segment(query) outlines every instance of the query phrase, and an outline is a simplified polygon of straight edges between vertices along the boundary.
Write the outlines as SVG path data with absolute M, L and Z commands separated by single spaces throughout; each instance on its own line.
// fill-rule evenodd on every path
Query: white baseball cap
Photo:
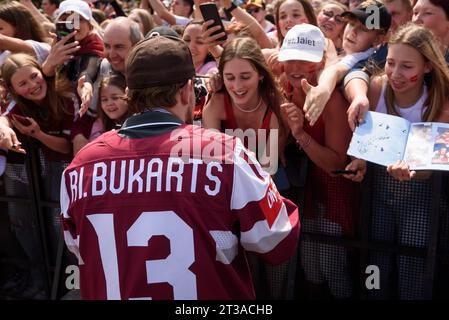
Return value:
M 66 0 L 61 2 L 59 6 L 57 20 L 64 14 L 68 13 L 69 12 L 73 12 L 78 14 L 84 18 L 85 20 L 89 21 L 93 18 L 91 9 L 88 4 L 84 1 L 80 0 Z
M 280 51 L 278 59 L 280 61 L 297 60 L 314 62 L 316 63 L 322 61 L 324 53 L 325 43 L 325 39 L 324 35 L 319 28 L 313 25 L 303 23 L 303 24 L 296 25 L 288 31 L 283 41 Z

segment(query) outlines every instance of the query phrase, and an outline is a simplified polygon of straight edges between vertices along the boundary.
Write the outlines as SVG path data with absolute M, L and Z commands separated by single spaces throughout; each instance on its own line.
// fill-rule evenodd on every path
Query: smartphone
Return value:
M 75 30 L 73 22 L 69 21 L 60 21 L 56 23 L 56 32 L 58 41 L 62 39 L 64 37 L 71 33 Z M 75 41 L 74 36 L 73 36 L 67 40 L 66 43 L 70 43 Z
M 14 120 L 16 120 L 22 124 L 22 125 L 26 126 L 30 126 L 32 124 L 30 120 L 26 117 L 15 114 L 13 116 Z
M 333 174 L 355 174 L 353 175 L 357 174 L 357 171 L 349 170 L 334 170 L 330 172 Z
M 223 24 L 218 12 L 218 9 L 215 3 L 209 2 L 208 3 L 204 3 L 200 4 L 200 10 L 203 17 L 204 21 L 213 20 L 214 20 L 214 22 L 209 28 L 216 26 L 220 26 L 222 28 L 211 35 L 215 35 L 224 31 L 225 35 L 217 40 L 224 41 L 228 38 L 227 37 L 226 32 Z

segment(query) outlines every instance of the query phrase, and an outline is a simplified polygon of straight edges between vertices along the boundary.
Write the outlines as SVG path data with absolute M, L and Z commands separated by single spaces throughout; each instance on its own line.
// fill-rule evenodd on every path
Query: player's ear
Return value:
M 184 104 L 189 104 L 189 103 L 191 99 L 193 95 L 194 97 L 194 92 L 192 79 L 189 79 L 185 85 L 180 89 L 180 94 L 181 102 Z

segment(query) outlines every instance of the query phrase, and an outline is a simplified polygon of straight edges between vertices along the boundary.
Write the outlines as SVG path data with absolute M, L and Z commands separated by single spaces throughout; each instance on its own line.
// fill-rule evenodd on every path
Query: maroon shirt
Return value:
M 69 98 L 64 99 L 65 110 L 68 112 L 61 114 L 63 115 L 60 121 L 54 122 L 44 121 L 43 118 L 39 118 L 33 119 L 39 124 L 41 131 L 49 135 L 66 138 L 70 143 L 70 138 L 72 126 L 74 118 L 74 104 L 73 100 Z M 72 158 L 72 153 L 65 154 L 52 150 L 40 142 L 42 150 L 48 161 L 70 161 Z M 27 117 L 31 117 L 26 113 L 26 109 L 22 106 L 16 104 L 13 108 L 3 115 L 9 118 L 14 114 Z M 26 136 L 22 135 L 16 128 L 15 130 L 18 136 L 19 142 L 26 138 Z
M 142 138 L 124 138 L 115 131 L 106 133 L 82 149 L 64 173 L 61 192 L 61 205 L 65 239 L 69 249 L 77 255 L 80 263 L 81 293 L 83 299 L 129 299 L 140 298 L 163 299 L 254 299 L 255 296 L 244 250 L 256 252 L 269 262 L 278 263 L 288 260 L 296 247 L 299 229 L 298 210 L 294 204 L 280 196 L 269 175 L 262 171 L 259 164 L 248 164 L 258 162 L 245 150 L 239 139 L 188 125 L 181 125 L 177 130 Z M 176 150 L 184 150 L 182 159 Z M 160 120 L 157 125 L 165 125 Z

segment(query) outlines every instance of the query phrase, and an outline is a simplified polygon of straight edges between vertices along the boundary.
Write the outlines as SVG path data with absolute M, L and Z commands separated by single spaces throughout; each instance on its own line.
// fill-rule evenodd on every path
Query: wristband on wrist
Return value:
M 297 141 L 296 142 L 298 146 L 300 149 L 304 149 L 308 147 L 310 144 L 312 139 L 310 135 L 307 136 L 309 137 L 304 140 L 300 139 L 295 140 Z

